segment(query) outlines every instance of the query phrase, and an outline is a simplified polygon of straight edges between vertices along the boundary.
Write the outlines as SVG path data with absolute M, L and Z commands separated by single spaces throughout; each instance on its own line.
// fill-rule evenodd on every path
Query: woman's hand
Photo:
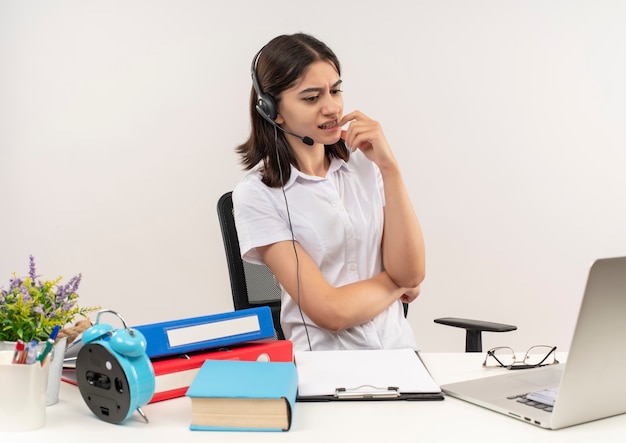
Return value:
M 358 149 L 362 151 L 368 159 L 374 162 L 381 168 L 385 166 L 388 162 L 395 162 L 394 158 L 388 143 L 383 133 L 381 125 L 377 121 L 373 120 L 361 112 L 357 110 L 343 116 L 340 122 L 340 127 L 349 123 L 349 127 L 342 131 L 341 137 L 352 150 Z
M 414 301 L 419 295 L 421 290 L 420 291 L 420 286 L 415 287 L 417 288 L 406 289 L 404 293 L 400 298 L 400 300 L 404 303 L 410 303 Z

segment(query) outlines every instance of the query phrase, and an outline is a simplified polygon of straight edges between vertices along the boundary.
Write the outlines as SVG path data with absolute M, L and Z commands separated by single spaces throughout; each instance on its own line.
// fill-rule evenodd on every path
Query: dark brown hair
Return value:
M 283 35 L 273 38 L 262 50 L 256 63 L 256 74 L 262 93 L 271 96 L 277 105 L 280 101 L 282 92 L 294 85 L 312 63 L 318 61 L 329 61 L 341 76 L 340 64 L 335 54 L 327 45 L 310 35 L 299 33 L 291 35 Z M 250 170 L 262 161 L 261 173 L 263 183 L 271 187 L 279 187 L 289 180 L 291 170 L 290 165 L 299 166 L 282 131 L 278 131 L 258 114 L 256 108 L 257 92 L 252 88 L 250 99 L 251 134 L 248 140 L 236 148 L 236 152 L 241 155 L 241 162 L 246 170 Z M 340 139 L 337 143 L 325 146 L 325 153 L 328 158 L 336 157 L 347 161 L 349 156 L 344 141 Z

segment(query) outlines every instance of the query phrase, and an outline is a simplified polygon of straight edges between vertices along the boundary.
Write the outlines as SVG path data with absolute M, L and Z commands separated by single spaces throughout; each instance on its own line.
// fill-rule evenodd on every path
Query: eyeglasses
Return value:
M 553 364 L 558 364 L 559 362 L 556 358 L 555 352 L 557 348 L 556 346 L 539 345 L 531 347 L 527 350 L 522 360 L 518 360 L 512 348 L 508 347 L 496 347 L 487 351 L 485 359 L 482 365 L 484 367 L 503 367 L 509 369 L 525 369 L 538 367 Z

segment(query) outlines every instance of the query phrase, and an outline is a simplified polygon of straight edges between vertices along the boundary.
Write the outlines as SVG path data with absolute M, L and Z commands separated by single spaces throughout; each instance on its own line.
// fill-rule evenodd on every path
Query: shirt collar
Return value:
M 347 168 L 347 164 L 344 160 L 337 158 L 332 158 L 327 172 L 326 177 L 322 177 L 312 176 L 305 174 L 300 171 L 291 164 L 291 174 L 288 182 L 284 186 L 285 189 L 289 188 L 297 181 L 306 181 L 310 182 L 323 181 L 327 180 L 327 177 L 332 174 L 343 168 Z

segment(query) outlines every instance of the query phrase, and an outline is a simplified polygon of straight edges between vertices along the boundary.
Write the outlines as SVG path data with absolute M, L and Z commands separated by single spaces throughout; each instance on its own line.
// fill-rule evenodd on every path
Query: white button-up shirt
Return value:
M 289 181 L 282 188 L 270 188 L 262 183 L 258 171 L 249 171 L 233 191 L 234 214 L 243 260 L 263 265 L 257 247 L 292 239 L 289 216 L 293 227 L 293 237 L 311 257 L 331 285 L 337 287 L 370 278 L 382 271 L 381 245 L 384 219 L 383 210 L 384 202 L 383 183 L 378 167 L 357 150 L 347 162 L 334 158 L 325 177 L 309 176 L 292 167 Z M 401 301 L 397 302 L 368 322 L 336 333 L 320 328 L 305 315 L 282 287 L 281 323 L 286 338 L 292 340 L 295 350 L 309 350 L 309 344 L 306 334 L 308 330 L 312 350 L 404 348 L 417 348 L 413 332 L 404 316 Z M 302 315 L 306 324 L 306 332 L 302 319 Z

